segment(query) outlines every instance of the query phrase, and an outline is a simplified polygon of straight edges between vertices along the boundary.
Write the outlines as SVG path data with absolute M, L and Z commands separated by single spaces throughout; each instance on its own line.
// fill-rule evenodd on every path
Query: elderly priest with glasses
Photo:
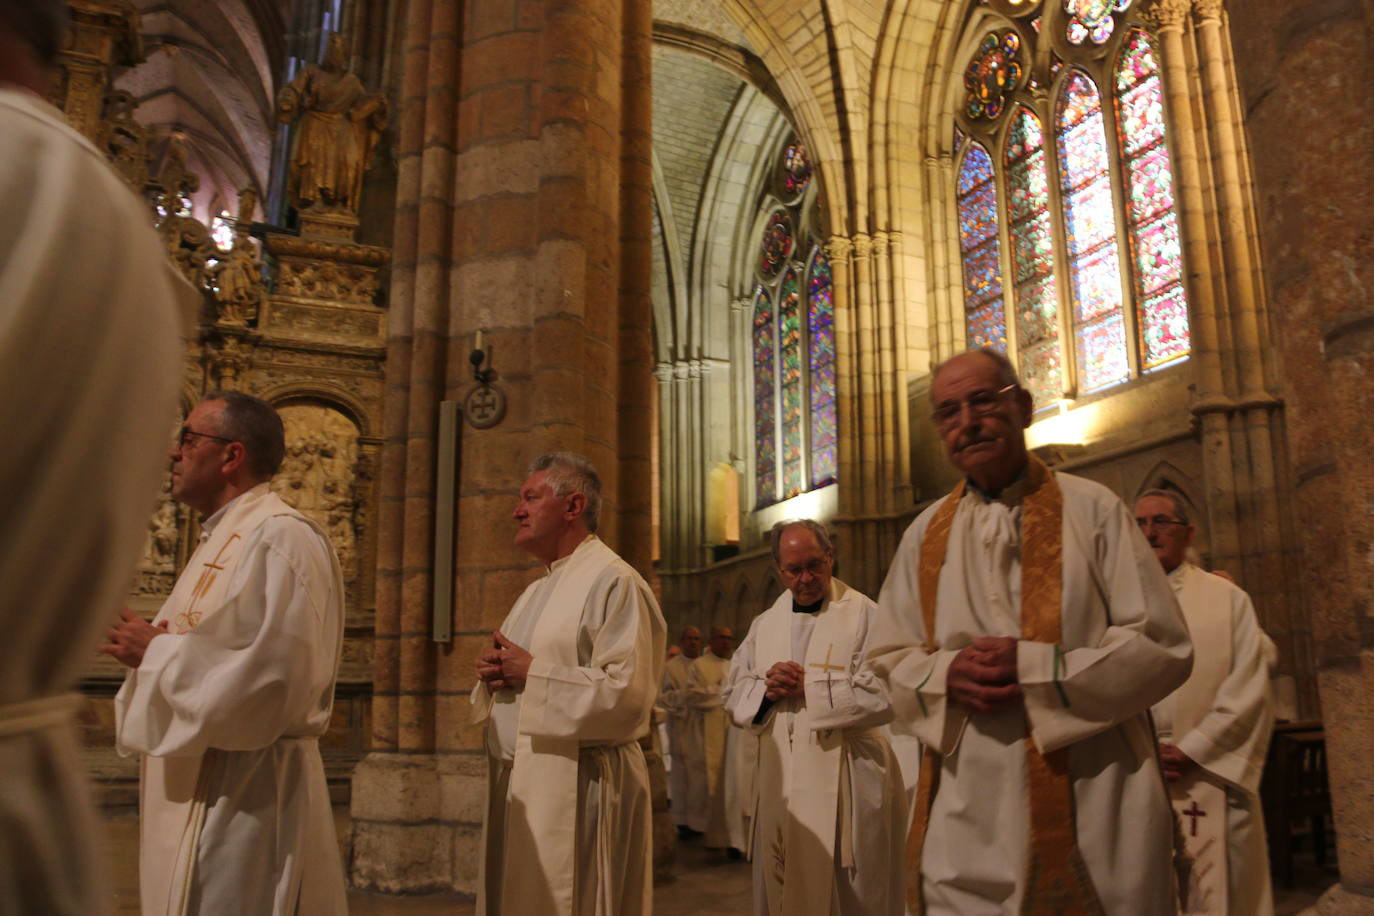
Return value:
M 270 404 L 238 392 L 212 392 L 190 412 L 171 453 L 171 495 L 203 516 L 200 543 L 152 625 L 125 609 L 103 650 L 130 668 L 116 699 L 116 743 L 121 754 L 141 753 L 140 895 L 143 913 L 346 914 L 345 885 L 318 741 L 329 725 L 343 633 L 343 583 L 336 555 L 322 527 L 275 496 L 269 485 L 285 454 L 282 420 Z
M 872 600 L 834 577 L 834 549 L 825 527 L 809 519 L 775 524 L 770 536 L 773 558 L 786 591 L 752 623 L 746 639 L 734 655 L 724 703 L 736 724 L 759 733 L 756 809 L 751 836 L 755 916 L 827 914 L 902 916 L 904 908 L 901 865 L 907 809 L 902 770 L 880 727 L 891 721 L 892 712 L 885 689 L 865 661 L 875 607 Z
M 932 914 L 1102 914 L 1169 916 L 1178 910 L 1172 859 L 1173 821 L 1156 757 L 1148 710 L 1187 678 L 1193 655 L 1188 633 L 1162 569 L 1120 499 L 1096 483 L 1052 471 L 1028 452 L 1023 433 L 1032 421 L 1032 401 L 1005 355 L 984 348 L 956 356 L 935 369 L 932 388 L 933 421 L 952 462 L 965 478 L 914 521 L 901 541 L 881 591 L 869 658 L 887 684 L 898 720 L 893 728 L 919 737 L 924 750 L 909 839 L 907 887 L 911 911 Z

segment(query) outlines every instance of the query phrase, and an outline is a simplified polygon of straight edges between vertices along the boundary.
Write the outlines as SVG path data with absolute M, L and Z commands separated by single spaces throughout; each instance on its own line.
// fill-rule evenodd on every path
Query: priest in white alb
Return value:
M 151 223 L 149 209 L 91 143 L 48 100 L 71 13 L 64 0 L 0 0 L 0 424 L 6 439 L 0 454 L 0 491 L 6 495 L 0 518 L 0 620 L 5 630 L 0 655 L 0 906 L 2 915 L 103 916 L 114 902 L 100 866 L 105 852 L 75 722 L 84 699 L 73 691 L 132 576 L 161 477 L 159 458 L 174 420 L 184 352 L 180 336 L 200 298 L 171 268 Z
M 285 453 L 282 421 L 270 404 L 239 392 L 212 392 L 190 412 L 172 450 L 171 495 L 204 515 L 200 542 L 152 626 L 126 609 L 103 650 L 131 668 L 115 700 L 117 747 L 121 754 L 141 753 L 140 896 L 144 915 L 213 913 L 346 914 L 344 881 L 318 739 L 329 725 L 343 633 L 343 584 L 339 564 L 324 529 L 273 494 L 268 486 Z
M 1023 433 L 1033 418 L 1031 399 L 1006 357 L 994 350 L 976 350 L 954 357 L 935 370 L 932 385 L 933 423 L 953 464 L 966 476 L 951 493 L 924 511 L 905 532 L 882 589 L 869 657 L 888 685 L 899 728 L 917 736 L 924 746 L 908 849 L 908 892 L 911 911 L 933 914 L 1111 914 L 1115 916 L 1172 916 L 1177 906 L 1173 862 L 1173 821 L 1156 758 L 1148 710 L 1185 680 L 1191 667 L 1191 643 L 1172 591 L 1129 511 L 1118 498 L 1096 483 L 1051 471 L 1027 452 Z
M 666 724 L 670 759 L 669 782 L 672 816 L 681 837 L 698 835 L 705 830 L 706 820 L 704 793 L 696 792 L 696 810 L 691 809 L 696 783 L 704 783 L 704 759 L 701 752 L 700 730 L 692 728 L 694 724 L 687 701 L 687 681 L 689 669 L 702 650 L 702 635 L 697 627 L 688 625 L 682 629 L 678 646 L 680 651 L 666 661 L 660 689 L 659 704 L 666 714 Z
M 736 724 L 758 733 L 757 799 L 751 841 L 755 916 L 901 916 L 904 909 L 902 855 L 908 811 L 900 766 L 880 728 L 893 718 L 886 691 L 866 660 L 875 606 L 870 599 L 833 577 L 834 549 L 825 527 L 809 519 L 778 523 L 770 533 L 773 559 L 787 589 L 753 624 L 733 658 L 725 705 Z
M 704 777 L 706 818 L 703 845 L 709 849 L 743 848 L 731 842 L 729 813 L 726 802 L 727 789 L 735 778 L 732 762 L 729 756 L 730 723 L 722 704 L 722 692 L 727 678 L 734 639 L 732 631 L 727 627 L 713 627 L 706 651 L 693 661 L 688 670 L 686 693 L 692 731 L 700 736 Z
M 1275 721 L 1269 677 L 1277 656 L 1276 647 L 1260 627 L 1250 596 L 1234 584 L 1199 568 L 1186 558 L 1196 530 L 1178 493 L 1150 489 L 1136 501 L 1135 519 L 1159 560 L 1177 596 L 1194 643 L 1195 657 L 1192 674 L 1182 686 L 1154 706 L 1153 714 L 1166 781 L 1192 861 L 1183 913 L 1225 916 L 1271 916 L 1273 909 L 1268 853 L 1258 787 Z
M 593 466 L 583 457 L 563 452 L 546 454 L 533 463 L 517 500 L 515 543 L 546 565 L 546 573 L 528 586 L 476 662 L 479 681 L 472 693 L 475 722 L 484 724 L 489 776 L 478 903 L 481 915 L 538 914 L 546 916 L 648 916 L 652 911 L 652 838 L 649 778 L 639 738 L 647 734 L 663 668 L 666 628 L 652 592 L 639 574 L 595 536 L 601 504 L 601 483 Z

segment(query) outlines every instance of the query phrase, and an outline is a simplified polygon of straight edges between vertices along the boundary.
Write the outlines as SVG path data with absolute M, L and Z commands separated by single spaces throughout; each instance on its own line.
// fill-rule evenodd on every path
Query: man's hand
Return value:
M 479 656 L 477 663 L 478 678 L 485 682 L 490 690 L 509 689 L 516 689 L 524 686 L 533 656 L 523 648 L 507 639 L 499 630 L 493 633 L 493 646 Z
M 804 669 L 794 661 L 781 661 L 771 666 L 765 677 L 765 698 L 771 701 L 777 701 L 802 694 L 804 689 Z
M 1020 701 L 1022 694 L 1018 683 L 1017 660 L 1017 640 L 1010 637 L 979 637 L 958 653 L 948 668 L 946 687 L 950 700 L 977 712 L 994 712 Z
M 109 655 L 130 668 L 138 668 L 143 660 L 148 644 L 157 636 L 166 635 L 168 623 L 164 621 L 156 626 L 151 625 L 126 607 L 120 610 L 120 619 L 107 633 L 108 642 L 100 647 L 99 651 Z
M 1186 775 L 1197 766 L 1196 762 L 1176 746 L 1165 742 L 1159 742 L 1159 749 L 1161 764 L 1165 779 L 1170 782 L 1176 781 Z

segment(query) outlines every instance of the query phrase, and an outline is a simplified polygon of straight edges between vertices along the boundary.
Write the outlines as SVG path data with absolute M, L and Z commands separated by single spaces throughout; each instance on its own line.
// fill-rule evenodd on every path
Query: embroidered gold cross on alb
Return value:
M 178 615 L 175 622 L 179 630 L 185 632 L 195 628 L 202 615 L 196 608 L 197 603 L 209 591 L 219 572 L 224 569 L 224 554 L 235 541 L 241 537 L 236 533 L 231 535 L 221 547 L 214 559 L 203 564 L 203 570 L 191 595 L 191 599 L 185 611 Z
M 828 646 L 825 660 L 821 663 L 813 663 L 807 667 L 819 669 L 823 672 L 836 671 L 841 671 L 845 670 L 844 666 L 830 664 L 833 647 L 833 642 Z M 833 696 L 832 681 L 827 677 L 826 681 L 829 704 L 833 709 Z

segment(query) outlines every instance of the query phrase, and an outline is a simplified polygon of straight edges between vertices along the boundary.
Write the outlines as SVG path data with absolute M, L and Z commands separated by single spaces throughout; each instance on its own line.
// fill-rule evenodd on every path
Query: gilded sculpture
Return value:
M 356 75 L 347 69 L 346 39 L 340 33 L 331 34 L 324 63 L 305 67 L 277 97 L 277 120 L 282 123 L 298 122 L 291 152 L 287 192 L 292 205 L 299 211 L 310 209 L 357 213 L 363 177 L 388 116 L 388 104 L 382 92 L 368 92 Z
M 208 271 L 216 304 L 219 325 L 242 327 L 254 322 L 267 299 L 267 291 L 262 279 L 257 253 L 248 236 L 257 197 L 254 189 L 246 188 L 240 192 L 238 216 L 234 223 L 234 237 L 231 249 L 217 256 L 217 262 Z

